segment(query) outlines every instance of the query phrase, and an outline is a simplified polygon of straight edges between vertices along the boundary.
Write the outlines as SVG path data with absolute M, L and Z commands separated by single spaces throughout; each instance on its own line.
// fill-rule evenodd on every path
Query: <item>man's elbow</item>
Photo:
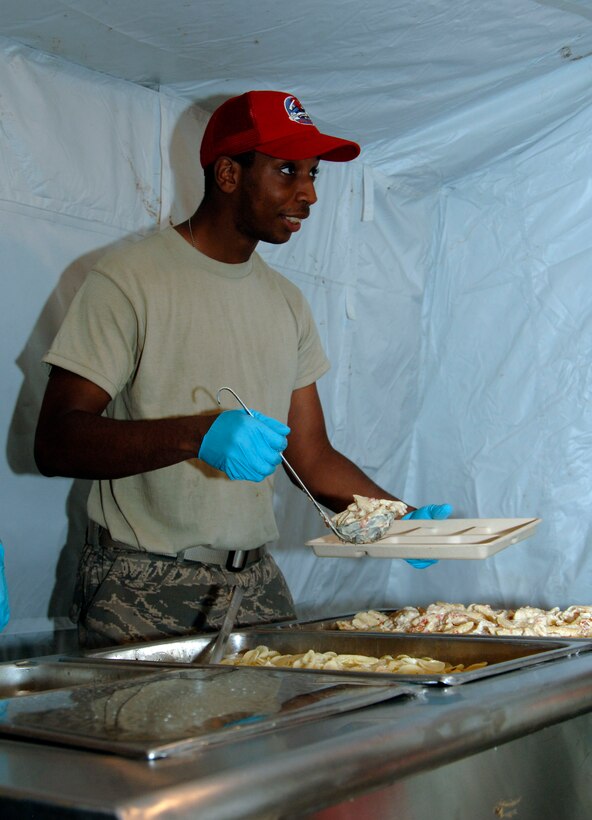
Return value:
M 59 475 L 59 468 L 56 462 L 55 455 L 55 448 L 51 446 L 51 442 L 47 442 L 46 438 L 38 433 L 35 438 L 33 455 L 37 468 L 42 475 L 49 477 Z

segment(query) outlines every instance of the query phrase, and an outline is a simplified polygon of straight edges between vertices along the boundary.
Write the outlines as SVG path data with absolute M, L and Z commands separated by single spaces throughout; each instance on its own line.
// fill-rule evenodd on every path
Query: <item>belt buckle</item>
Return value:
M 181 562 L 185 561 L 216 565 L 223 565 L 225 560 L 226 553 L 197 546 L 199 547 L 189 547 L 181 551 L 177 555 L 177 561 Z
M 248 559 L 249 557 L 249 552 L 255 552 L 255 550 L 252 551 L 248 550 L 231 550 L 227 552 L 226 561 L 224 565 L 226 570 L 230 572 L 239 572 L 249 565 Z M 255 558 L 250 562 L 253 563 Z
M 203 563 L 222 567 L 231 572 L 239 572 L 254 563 L 260 560 L 263 556 L 263 548 L 259 547 L 254 549 L 242 550 L 220 550 L 197 546 L 198 547 L 190 547 L 177 553 L 176 560 L 180 562 L 186 561 Z

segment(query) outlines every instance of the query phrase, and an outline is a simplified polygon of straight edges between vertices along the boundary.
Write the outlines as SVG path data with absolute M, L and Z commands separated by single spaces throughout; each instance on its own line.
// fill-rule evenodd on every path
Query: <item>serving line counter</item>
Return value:
M 333 678 L 351 699 L 348 705 L 332 709 L 320 698 L 306 715 L 317 674 L 282 671 L 303 690 L 294 698 L 305 717 L 273 721 L 259 731 L 238 719 L 236 735 L 222 743 L 187 744 L 152 760 L 134 753 L 117 754 L 65 745 L 32 736 L 0 737 L 0 815 L 4 818 L 194 818 L 218 820 L 314 817 L 332 820 L 357 817 L 421 820 L 434 817 L 477 820 L 499 817 L 578 820 L 592 816 L 592 762 L 588 741 L 592 727 L 592 651 L 582 642 L 575 652 L 457 685 L 395 682 L 349 690 L 345 676 Z M 34 703 L 35 693 L 52 686 L 55 708 L 44 711 L 47 717 L 68 716 L 63 696 L 73 679 L 82 693 L 90 679 L 100 686 L 117 686 L 137 676 L 157 687 L 163 674 L 168 683 L 200 674 L 190 664 L 164 664 L 101 658 L 77 659 L 74 655 L 49 657 L 1 665 L 11 681 L 0 702 L 6 724 L 18 724 L 19 711 L 12 705 Z M 201 668 L 206 677 L 222 667 Z M 258 676 L 260 670 L 241 670 Z

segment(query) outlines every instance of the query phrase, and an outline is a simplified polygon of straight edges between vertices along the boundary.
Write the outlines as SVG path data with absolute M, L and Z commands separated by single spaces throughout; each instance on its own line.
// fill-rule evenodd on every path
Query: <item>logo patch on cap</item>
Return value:
M 313 122 L 297 98 L 291 96 L 287 96 L 284 102 L 284 105 L 286 112 L 291 120 L 300 124 L 309 125 L 313 125 Z

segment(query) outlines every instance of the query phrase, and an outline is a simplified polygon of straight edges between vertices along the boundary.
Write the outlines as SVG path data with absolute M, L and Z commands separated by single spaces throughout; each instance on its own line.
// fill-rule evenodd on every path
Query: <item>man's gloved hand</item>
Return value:
M 425 519 L 442 520 L 448 518 L 452 512 L 453 508 L 450 504 L 435 505 L 433 504 L 421 507 L 403 516 L 402 520 L 415 519 Z M 425 568 L 433 564 L 437 563 L 437 560 L 421 559 L 404 559 L 414 567 L 420 569 Z
M 8 595 L 8 592 L 5 579 L 4 566 L 4 552 L 2 544 L 0 542 L 0 631 L 5 627 L 9 620 L 10 615 Z
M 428 520 L 426 519 L 440 520 L 447 519 L 453 511 L 451 504 L 444 504 L 440 505 L 430 504 L 432 505 L 423 506 L 403 516 L 402 520 L 413 519 L 417 519 Z
M 198 457 L 210 465 L 224 472 L 231 480 L 245 480 L 260 482 L 274 472 L 281 459 L 281 452 L 287 447 L 287 437 L 291 429 L 279 421 L 252 410 L 253 417 L 242 409 L 222 412 L 213 423 L 203 438 Z

